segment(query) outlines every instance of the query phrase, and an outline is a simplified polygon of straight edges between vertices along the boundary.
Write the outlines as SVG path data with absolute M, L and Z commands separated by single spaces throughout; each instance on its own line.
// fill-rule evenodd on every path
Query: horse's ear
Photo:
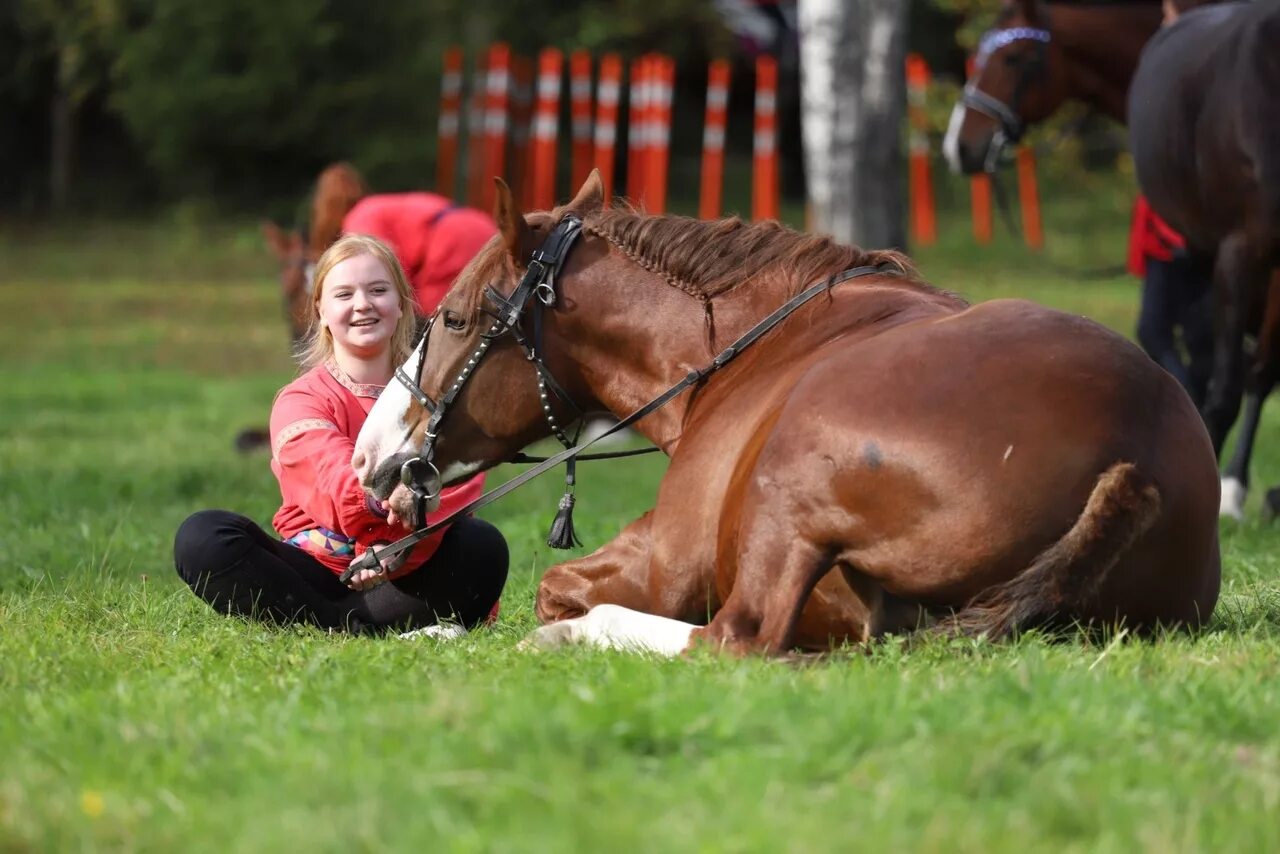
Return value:
M 604 205 L 604 189 L 602 180 L 598 169 L 592 169 L 589 175 L 576 195 L 564 208 L 580 215 L 586 215 L 601 210 Z
M 1028 26 L 1039 26 L 1042 18 L 1041 0 L 1016 0 L 1013 4 L 1015 8 L 1019 11 Z
M 517 204 L 509 187 L 501 178 L 495 177 L 496 191 L 494 217 L 508 252 L 519 265 L 523 264 L 522 247 L 529 245 L 527 238 L 531 230 Z
M 286 231 L 272 221 L 267 220 L 262 223 L 262 232 L 268 247 L 279 260 L 288 260 L 295 251 L 296 234 Z

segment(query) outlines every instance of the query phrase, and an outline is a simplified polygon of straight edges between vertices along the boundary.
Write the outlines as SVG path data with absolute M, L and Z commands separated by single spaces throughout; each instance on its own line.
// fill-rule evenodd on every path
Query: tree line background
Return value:
M 762 47 L 780 55 L 783 76 L 780 100 L 785 193 L 803 196 L 796 50 L 785 34 L 777 44 L 747 46 L 728 28 L 722 8 L 711 0 L 559 0 L 420 0 L 414 3 L 360 3 L 338 0 L 2 0 L 0 9 L 0 175 L 0 210 L 17 215 L 142 211 L 180 200 L 201 199 L 223 211 L 268 211 L 286 217 L 317 170 L 337 158 L 355 161 L 378 190 L 424 187 L 432 181 L 442 50 L 450 44 L 463 44 L 470 64 L 490 41 L 503 40 L 527 56 L 546 46 L 620 52 L 626 58 L 655 49 L 675 56 L 679 69 L 672 151 L 696 152 L 700 145 L 706 62 L 716 56 L 733 57 L 737 70 L 731 104 L 730 152 L 750 153 L 751 52 Z M 976 25 L 989 23 L 999 0 L 912 0 L 908 48 L 923 53 L 938 73 L 958 78 Z

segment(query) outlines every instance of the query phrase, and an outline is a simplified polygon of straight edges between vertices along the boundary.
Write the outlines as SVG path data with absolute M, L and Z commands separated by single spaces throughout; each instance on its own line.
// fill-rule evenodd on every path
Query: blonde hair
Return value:
M 383 242 L 369 235 L 353 234 L 339 238 L 320 257 L 314 270 L 311 313 L 306 334 L 298 345 L 296 356 L 302 373 L 335 357 L 331 331 L 320 324 L 319 305 L 327 276 L 338 263 L 363 254 L 372 255 L 382 263 L 389 273 L 399 298 L 401 314 L 390 342 L 391 361 L 393 366 L 402 364 L 412 352 L 416 326 L 416 305 L 413 293 L 402 267 L 392 250 Z

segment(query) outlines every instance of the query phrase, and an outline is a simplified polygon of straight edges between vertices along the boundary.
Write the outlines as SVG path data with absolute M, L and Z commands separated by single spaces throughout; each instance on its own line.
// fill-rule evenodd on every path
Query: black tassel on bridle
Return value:
M 581 545 L 574 531 L 572 516 L 575 500 L 574 490 L 575 486 L 576 459 L 570 458 L 566 464 L 566 491 L 560 500 L 557 512 L 550 529 L 547 543 L 552 549 L 567 549 Z

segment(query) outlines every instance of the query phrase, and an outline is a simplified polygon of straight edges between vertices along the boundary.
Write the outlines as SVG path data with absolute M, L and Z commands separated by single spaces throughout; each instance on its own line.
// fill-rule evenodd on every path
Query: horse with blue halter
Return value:
M 501 232 L 457 278 L 416 349 L 369 414 L 351 462 L 367 491 L 418 524 L 441 487 L 511 459 L 529 443 L 557 433 L 576 412 L 603 408 L 633 425 L 671 458 L 654 507 L 595 553 L 548 569 L 538 588 L 536 610 L 544 624 L 529 640 L 542 648 L 575 641 L 677 654 L 698 643 L 738 653 L 780 653 L 795 647 L 818 649 L 917 628 L 995 638 L 1041 624 L 1122 622 L 1138 630 L 1203 623 L 1214 609 L 1219 587 L 1216 470 L 1203 423 L 1182 388 L 1127 340 L 1090 320 L 1013 299 L 973 305 L 920 279 L 902 255 L 854 248 L 768 222 L 702 221 L 604 208 L 600 178 L 593 174 L 569 205 L 524 216 L 499 181 L 496 217 Z
M 1144 43 L 1157 31 L 1161 20 L 1160 2 L 1070 3 L 1011 0 L 1003 5 L 994 27 L 982 37 L 975 58 L 976 68 L 952 114 L 943 147 L 952 168 L 967 173 L 994 172 L 1007 148 L 1020 142 L 1028 127 L 1049 118 L 1068 101 L 1077 101 L 1120 122 L 1125 120 L 1128 87 Z
M 1125 123 L 1128 118 L 1128 93 L 1145 45 L 1160 29 L 1159 3 L 1149 2 L 1086 3 L 1082 4 L 1020 2 L 1006 4 L 994 29 L 984 36 L 978 53 L 980 61 L 952 115 L 943 149 L 955 170 L 971 173 L 995 169 L 1006 146 L 1017 141 L 1028 127 L 1047 118 L 1071 99 Z M 1258 347 L 1245 378 L 1245 410 L 1234 452 L 1223 469 L 1220 513 L 1241 519 L 1249 480 L 1249 468 L 1264 401 L 1275 378 L 1272 338 L 1280 317 L 1263 316 Z M 1197 266 L 1212 269 L 1214 251 L 1199 248 Z M 1280 510 L 1280 490 L 1271 490 L 1265 504 L 1272 514 Z M 1152 144 L 1163 144 L 1163 125 L 1150 126 Z M 1182 0 L 1177 5 L 1187 8 L 1214 3 Z M 1168 85 L 1160 78 L 1153 81 L 1155 88 Z

